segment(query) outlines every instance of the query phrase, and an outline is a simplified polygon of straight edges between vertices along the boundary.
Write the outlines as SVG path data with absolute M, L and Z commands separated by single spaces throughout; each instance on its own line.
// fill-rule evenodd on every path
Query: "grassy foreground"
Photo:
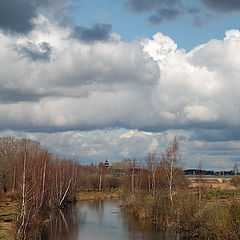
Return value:
M 0 198 L 0 240 L 13 240 L 14 238 L 14 223 L 16 212 L 16 206 L 15 204 L 8 195 L 2 195 Z

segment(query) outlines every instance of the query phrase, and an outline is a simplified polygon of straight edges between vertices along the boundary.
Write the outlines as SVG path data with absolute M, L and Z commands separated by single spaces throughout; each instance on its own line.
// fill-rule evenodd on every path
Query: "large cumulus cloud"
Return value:
M 170 38 L 160 33 L 156 34 L 152 39 L 146 39 L 139 42 L 135 41 L 128 43 L 121 41 L 120 36 L 115 33 L 110 34 L 107 41 L 86 42 L 73 37 L 71 29 L 50 23 L 46 18 L 40 16 L 34 19 L 36 26 L 27 36 L 17 37 L 0 33 L 1 66 L 0 77 L 1 88 L 0 93 L 0 112 L 1 116 L 0 123 L 1 129 L 12 129 L 53 132 L 57 130 L 61 131 L 77 129 L 81 130 L 100 129 L 112 127 L 136 128 L 149 131 L 160 131 L 173 128 L 178 129 L 197 129 L 199 136 L 206 136 L 210 139 L 217 139 L 220 135 L 222 140 L 228 138 L 239 139 L 238 129 L 240 121 L 239 95 L 240 33 L 239 29 L 227 31 L 224 39 L 220 40 L 214 39 L 205 44 L 199 46 L 186 53 L 184 49 L 178 49 L 177 44 Z M 203 129 L 213 129 L 206 133 Z
M 170 126 L 204 128 L 234 128 L 238 125 L 240 114 L 238 106 L 239 100 L 239 70 L 237 66 L 240 64 L 239 51 L 238 47 L 240 43 L 239 30 L 226 31 L 226 37 L 222 40 L 212 40 L 207 43 L 197 47 L 187 53 L 183 49 L 178 49 L 172 40 L 167 37 L 160 34 L 155 35 L 153 40 L 148 39 L 143 41 L 144 50 L 158 62 L 160 70 L 161 77 L 155 92 L 155 103 L 161 103 L 156 106 L 158 115 L 165 115 L 168 120 L 166 125 Z
M 126 125 L 130 118 L 138 116 L 144 119 L 144 114 L 141 110 L 148 107 L 148 101 L 151 96 L 152 90 L 157 84 L 159 77 L 159 70 L 156 62 L 144 53 L 141 46 L 138 42 L 126 43 L 121 41 L 119 35 L 112 33 L 108 41 L 100 41 L 90 44 L 72 37 L 72 30 L 68 28 L 62 28 L 49 22 L 46 18 L 41 16 L 34 20 L 37 27 L 26 36 L 19 37 L 8 35 L 0 34 L 1 63 L 1 86 L 0 97 L 2 101 L 0 105 L 0 112 L 5 116 L 1 120 L 1 128 L 30 128 L 35 131 L 40 129 L 48 131 L 77 128 L 81 129 L 98 128 L 119 125 Z

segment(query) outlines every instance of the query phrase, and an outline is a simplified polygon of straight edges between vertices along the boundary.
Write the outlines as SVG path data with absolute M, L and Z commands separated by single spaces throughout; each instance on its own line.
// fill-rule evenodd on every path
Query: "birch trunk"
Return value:
M 101 168 L 100 172 L 99 181 L 99 190 L 103 189 L 102 188 L 102 179 L 103 171 Z
M 169 197 L 171 202 L 172 208 L 173 206 L 173 195 L 172 190 L 173 176 L 173 164 L 174 156 L 171 157 L 170 169 L 169 184 Z

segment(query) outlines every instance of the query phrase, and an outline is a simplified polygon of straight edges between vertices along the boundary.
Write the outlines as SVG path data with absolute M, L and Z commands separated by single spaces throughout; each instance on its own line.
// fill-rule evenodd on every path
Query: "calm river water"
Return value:
M 105 201 L 81 203 L 67 210 L 58 212 L 58 215 L 53 217 L 51 221 L 48 229 L 42 237 L 43 240 L 174 240 L 178 239 L 174 234 L 168 233 L 164 233 L 150 225 L 147 225 L 136 220 L 127 214 L 121 211 L 119 206 L 122 202 L 114 200 L 112 201 Z

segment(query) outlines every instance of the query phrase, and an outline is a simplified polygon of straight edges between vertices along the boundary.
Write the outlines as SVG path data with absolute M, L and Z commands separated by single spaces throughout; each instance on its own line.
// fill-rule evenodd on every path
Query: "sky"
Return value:
M 111 163 L 127 158 L 143 161 L 148 152 L 162 153 L 177 135 L 184 168 L 197 168 L 201 162 L 202 168 L 215 170 L 232 169 L 235 163 L 240 163 L 240 0 L 201 0 L 197 1 L 179 0 L 34 0 L 1 0 L 0 5 L 0 136 L 14 136 L 18 138 L 28 138 L 40 142 L 42 146 L 57 155 L 78 160 L 81 164 L 98 163 L 108 158 Z

